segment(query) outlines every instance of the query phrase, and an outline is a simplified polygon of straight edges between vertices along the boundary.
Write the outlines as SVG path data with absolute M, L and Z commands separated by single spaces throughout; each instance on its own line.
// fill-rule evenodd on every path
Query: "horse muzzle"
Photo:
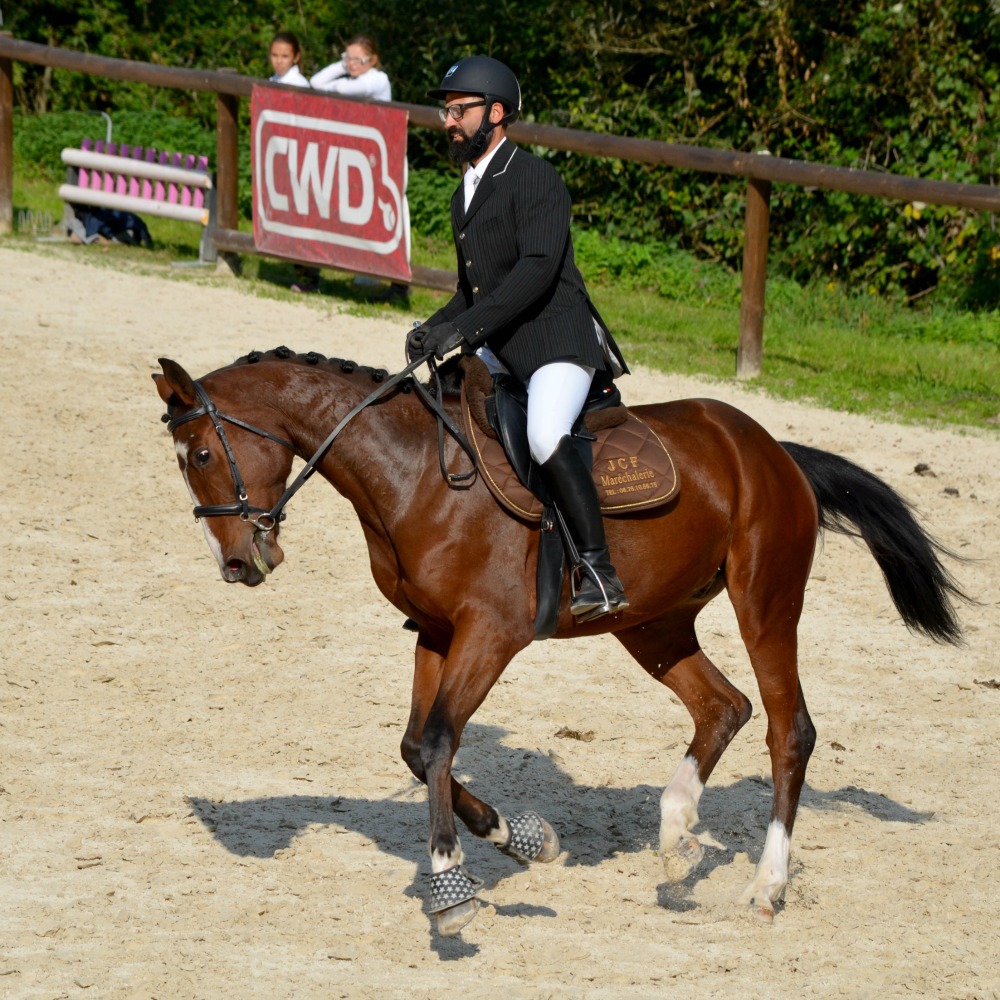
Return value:
M 259 585 L 284 560 L 283 552 L 275 540 L 272 531 L 254 530 L 250 538 L 248 551 L 245 557 L 232 556 L 222 563 L 221 572 L 224 580 L 229 583 L 240 583 L 252 587 Z

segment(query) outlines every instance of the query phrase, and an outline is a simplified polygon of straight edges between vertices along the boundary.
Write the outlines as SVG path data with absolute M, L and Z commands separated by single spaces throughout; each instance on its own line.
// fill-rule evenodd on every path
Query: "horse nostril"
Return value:
M 228 561 L 225 565 L 222 571 L 222 575 L 225 581 L 229 583 L 243 582 L 246 578 L 246 564 L 241 560 L 235 558 Z

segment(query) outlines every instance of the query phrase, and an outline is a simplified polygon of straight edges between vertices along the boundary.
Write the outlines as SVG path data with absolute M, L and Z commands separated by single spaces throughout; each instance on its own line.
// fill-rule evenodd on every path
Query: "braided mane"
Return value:
M 233 365 L 252 365 L 264 360 L 275 359 L 313 367 L 339 368 L 342 373 L 349 375 L 356 373 L 368 374 L 373 382 L 380 383 L 389 375 L 389 370 L 362 365 L 350 360 L 335 358 L 329 358 L 317 352 L 309 352 L 305 354 L 298 354 L 286 346 L 280 346 L 265 352 L 252 351 L 236 360 Z
M 252 365 L 264 360 L 279 360 L 302 365 L 315 367 L 338 368 L 343 374 L 350 375 L 357 373 L 368 374 L 373 382 L 380 383 L 390 375 L 389 370 L 362 365 L 353 361 L 325 356 L 317 352 L 297 353 L 286 346 L 280 346 L 264 352 L 252 351 L 233 362 L 233 366 Z M 444 396 L 459 396 L 463 371 L 460 356 L 455 355 L 438 366 Z M 398 389 L 405 393 L 412 391 L 413 375 L 400 382 Z M 437 386 L 429 380 L 425 384 L 431 395 L 437 396 Z

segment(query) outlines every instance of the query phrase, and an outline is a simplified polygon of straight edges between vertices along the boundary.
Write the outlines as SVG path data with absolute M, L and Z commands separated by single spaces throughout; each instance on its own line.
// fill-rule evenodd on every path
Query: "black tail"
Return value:
M 821 528 L 863 539 L 881 570 L 895 606 L 908 627 L 938 641 L 959 645 L 962 639 L 962 631 L 952 600 L 974 603 L 960 588 L 941 562 L 939 555 L 958 558 L 939 544 L 918 523 L 908 502 L 874 474 L 838 455 L 790 442 L 780 442 L 810 481 L 818 503 Z

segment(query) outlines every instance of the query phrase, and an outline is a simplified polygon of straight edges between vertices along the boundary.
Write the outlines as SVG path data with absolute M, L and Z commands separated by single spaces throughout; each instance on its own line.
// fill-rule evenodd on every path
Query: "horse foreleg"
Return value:
M 439 932 L 448 936 L 456 933 L 476 915 L 478 881 L 463 868 L 464 855 L 453 818 L 457 815 L 474 835 L 486 839 L 520 860 L 553 860 L 559 853 L 558 838 L 547 822 L 531 813 L 508 819 L 470 793 L 450 772 L 465 726 L 516 651 L 483 659 L 481 650 L 504 647 L 500 641 L 491 644 L 478 632 L 474 643 L 454 639 L 446 649 L 421 632 L 417 645 L 410 717 L 401 747 L 402 756 L 417 778 L 427 784 L 430 814 L 429 847 L 432 871 L 431 912 L 436 913 Z
M 440 647 L 425 635 L 418 640 L 415 655 L 415 666 L 410 715 L 400 748 L 402 758 L 416 778 L 426 785 L 427 777 L 422 748 L 425 724 L 439 689 L 447 647 Z M 450 791 L 453 811 L 475 836 L 503 845 L 509 838 L 509 829 L 506 822 L 493 807 L 472 795 L 460 782 L 451 776 Z
M 648 673 L 673 691 L 689 711 L 695 726 L 695 732 L 686 753 L 661 796 L 660 811 L 659 851 L 667 877 L 673 881 L 681 881 L 702 861 L 705 846 L 722 847 L 707 831 L 693 832 L 699 821 L 698 806 L 706 781 L 736 733 L 751 717 L 751 703 L 712 663 L 697 644 L 693 615 L 682 620 L 663 621 L 659 628 L 643 627 L 617 636 Z

